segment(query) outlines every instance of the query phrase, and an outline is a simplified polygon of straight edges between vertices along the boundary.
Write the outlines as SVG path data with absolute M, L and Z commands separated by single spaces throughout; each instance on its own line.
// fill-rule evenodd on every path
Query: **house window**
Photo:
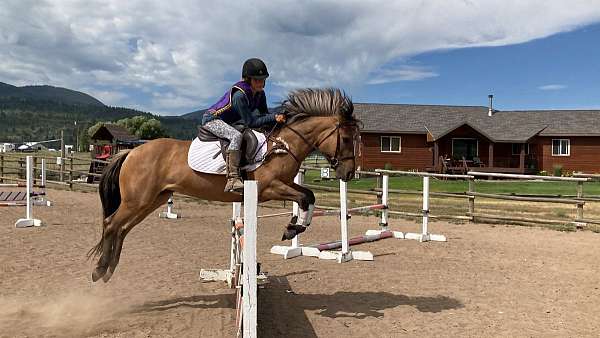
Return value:
M 401 152 L 401 139 L 400 137 L 390 136 L 381 136 L 381 152 Z
M 467 160 L 473 160 L 474 157 L 478 157 L 478 139 L 462 138 L 453 138 L 452 141 L 452 154 L 454 159 L 462 159 L 463 157 Z
M 570 156 L 570 140 L 568 139 L 553 139 L 552 142 L 552 156 Z
M 517 143 L 513 143 L 512 146 L 512 155 L 520 155 L 521 149 L 521 147 L 523 144 Z M 530 144 L 525 144 L 524 143 L 525 149 L 525 154 L 528 155 L 530 154 L 529 145 Z

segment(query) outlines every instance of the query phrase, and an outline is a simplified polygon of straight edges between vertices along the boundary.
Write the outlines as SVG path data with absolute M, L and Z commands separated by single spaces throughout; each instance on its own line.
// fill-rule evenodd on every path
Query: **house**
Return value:
M 355 103 L 355 116 L 364 123 L 361 133 L 361 148 L 357 164 L 363 169 L 383 168 L 387 165 L 395 169 L 443 172 L 445 168 L 468 167 L 467 170 L 476 170 L 490 172 L 521 173 L 533 174 L 542 171 L 553 172 L 554 166 L 561 166 L 564 171 L 600 172 L 600 161 L 596 160 L 600 147 L 600 110 L 544 110 L 522 111 L 499 111 L 483 106 L 463 106 Z

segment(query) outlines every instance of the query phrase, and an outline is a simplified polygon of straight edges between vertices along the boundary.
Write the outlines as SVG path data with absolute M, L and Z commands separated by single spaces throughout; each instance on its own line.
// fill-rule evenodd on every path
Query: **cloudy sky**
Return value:
M 15 85 L 46 84 L 80 90 L 95 96 L 106 104 L 130 107 L 162 114 L 179 114 L 207 107 L 238 79 L 243 61 L 250 57 L 260 57 L 267 62 L 271 74 L 267 87 L 269 99 L 273 103 L 282 99 L 288 90 L 299 87 L 332 86 L 344 88 L 357 102 L 487 105 L 487 93 L 494 92 L 499 108 L 511 109 L 600 107 L 600 65 L 600 0 L 494 0 L 302 1 L 208 1 L 188 0 L 151 1 L 91 0 L 83 1 L 3 0 L 0 4 L 0 81 Z

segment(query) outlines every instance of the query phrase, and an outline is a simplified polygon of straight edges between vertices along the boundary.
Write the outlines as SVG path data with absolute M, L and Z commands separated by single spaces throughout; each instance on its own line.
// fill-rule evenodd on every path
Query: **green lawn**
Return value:
M 475 184 L 475 191 L 483 193 L 524 194 L 547 195 L 576 195 L 577 184 L 574 182 L 540 182 L 525 181 L 521 182 L 502 180 L 496 180 L 492 181 L 484 180 L 477 180 Z M 441 192 L 460 193 L 468 190 L 468 182 L 463 180 L 443 180 L 435 178 L 430 178 L 430 191 L 437 192 Z M 402 177 L 390 177 L 390 189 L 411 190 L 422 190 L 422 177 L 400 176 Z M 319 171 L 306 171 L 305 183 L 316 184 L 333 187 L 338 185 L 337 180 L 321 180 Z M 362 177 L 364 178 L 352 180 L 348 185 L 348 188 L 369 190 L 376 186 L 376 177 Z M 600 195 L 600 182 L 586 182 L 584 185 L 584 195 Z

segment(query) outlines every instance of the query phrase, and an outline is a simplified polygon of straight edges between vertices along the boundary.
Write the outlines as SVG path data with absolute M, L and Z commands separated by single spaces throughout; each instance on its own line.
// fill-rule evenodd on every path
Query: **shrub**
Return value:
M 388 162 L 389 163 L 385 163 L 384 168 L 386 170 L 393 170 L 393 168 L 392 164 Z
M 561 165 L 553 165 L 553 175 L 558 177 L 562 176 L 562 172 L 563 166 Z

